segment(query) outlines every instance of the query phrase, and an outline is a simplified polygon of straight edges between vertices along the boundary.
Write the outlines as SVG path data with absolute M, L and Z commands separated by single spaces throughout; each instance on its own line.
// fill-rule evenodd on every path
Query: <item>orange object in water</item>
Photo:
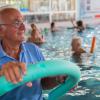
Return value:
M 95 18 L 100 18 L 100 14 L 97 14 L 96 16 L 95 14 Z
M 92 41 L 90 52 L 91 53 L 93 53 L 95 48 L 96 40 L 96 38 L 97 37 L 93 36 Z

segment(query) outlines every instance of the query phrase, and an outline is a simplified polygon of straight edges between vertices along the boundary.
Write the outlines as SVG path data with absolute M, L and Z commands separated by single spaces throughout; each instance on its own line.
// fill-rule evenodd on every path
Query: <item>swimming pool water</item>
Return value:
M 94 29 L 96 30 L 87 30 L 83 32 L 85 33 L 79 34 L 77 33 L 72 30 L 64 29 L 58 32 L 52 33 L 51 32 L 44 34 L 45 37 L 47 42 L 40 46 L 41 49 L 44 55 L 47 60 L 52 59 L 60 59 L 71 60 L 71 43 L 72 37 L 77 35 L 81 37 L 82 37 L 83 41 L 83 45 L 82 43 L 83 49 L 84 47 L 87 52 L 90 50 L 92 36 L 95 35 L 96 37 L 96 47 L 94 56 L 93 56 L 89 58 L 88 57 L 88 61 L 84 58 L 85 61 L 80 69 L 82 74 L 81 79 L 76 90 L 72 93 L 67 93 L 62 97 L 58 100 L 100 100 L 100 44 L 100 28 L 99 26 Z M 45 95 L 47 94 L 46 92 Z

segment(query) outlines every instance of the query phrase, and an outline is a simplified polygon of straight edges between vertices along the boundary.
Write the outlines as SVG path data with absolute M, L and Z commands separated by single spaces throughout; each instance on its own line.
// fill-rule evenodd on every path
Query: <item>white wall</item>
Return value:
M 79 11 L 80 15 L 79 13 L 80 20 L 81 19 L 88 23 L 99 24 L 100 24 L 100 0 L 80 0 L 79 5 L 80 6 L 79 9 L 80 9 Z M 99 15 L 99 17 L 98 18 L 95 16 Z

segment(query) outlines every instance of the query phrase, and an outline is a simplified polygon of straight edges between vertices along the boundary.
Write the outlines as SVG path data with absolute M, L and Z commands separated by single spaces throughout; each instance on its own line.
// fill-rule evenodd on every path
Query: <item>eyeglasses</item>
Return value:
M 9 24 L 0 24 L 1 25 L 12 25 L 17 28 L 19 28 L 26 23 L 23 22 L 25 21 L 21 21 L 17 20 L 13 23 Z

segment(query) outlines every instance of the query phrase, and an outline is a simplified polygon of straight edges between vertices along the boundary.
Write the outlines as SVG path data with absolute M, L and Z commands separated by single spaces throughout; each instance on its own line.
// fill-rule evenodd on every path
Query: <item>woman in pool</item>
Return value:
M 45 39 L 44 38 L 40 33 L 38 29 L 35 24 L 31 24 L 31 26 L 32 30 L 31 35 L 28 39 L 29 42 L 32 42 L 36 44 L 41 44 L 45 42 Z
M 77 29 L 75 30 L 79 33 L 81 33 L 86 29 L 95 29 L 93 27 L 83 24 L 85 23 L 81 20 L 79 20 L 74 23 L 72 19 L 71 20 L 72 25 L 73 23 L 73 27 L 68 28 L 71 29 Z
M 82 42 L 80 37 L 76 37 L 74 38 L 73 38 L 71 43 L 72 49 L 72 60 L 77 63 L 82 63 L 81 54 L 86 53 L 86 52 L 81 46 Z
M 55 32 L 59 30 L 56 28 L 55 22 L 52 22 L 51 25 L 51 32 Z
M 76 31 L 80 33 L 81 31 L 82 33 L 85 28 L 85 26 L 82 20 L 75 21 L 77 22 L 75 24 L 71 18 L 71 21 L 73 25 L 73 27 L 71 28 L 78 30 Z
M 72 61 L 76 63 L 81 67 L 86 64 L 90 64 L 92 62 L 94 65 L 95 61 L 95 53 L 94 52 L 96 41 L 95 37 L 94 36 L 91 44 L 90 52 L 87 52 L 82 48 L 81 43 L 82 45 L 82 41 L 80 37 L 76 37 L 74 38 L 73 38 L 71 43 L 72 49 Z M 89 67 L 91 67 L 90 65 Z
M 86 53 L 85 52 L 84 48 L 83 50 L 81 46 L 82 42 L 80 37 L 76 37 L 72 39 L 72 44 L 71 42 L 72 50 L 73 54 L 77 55 L 81 55 L 82 53 Z

